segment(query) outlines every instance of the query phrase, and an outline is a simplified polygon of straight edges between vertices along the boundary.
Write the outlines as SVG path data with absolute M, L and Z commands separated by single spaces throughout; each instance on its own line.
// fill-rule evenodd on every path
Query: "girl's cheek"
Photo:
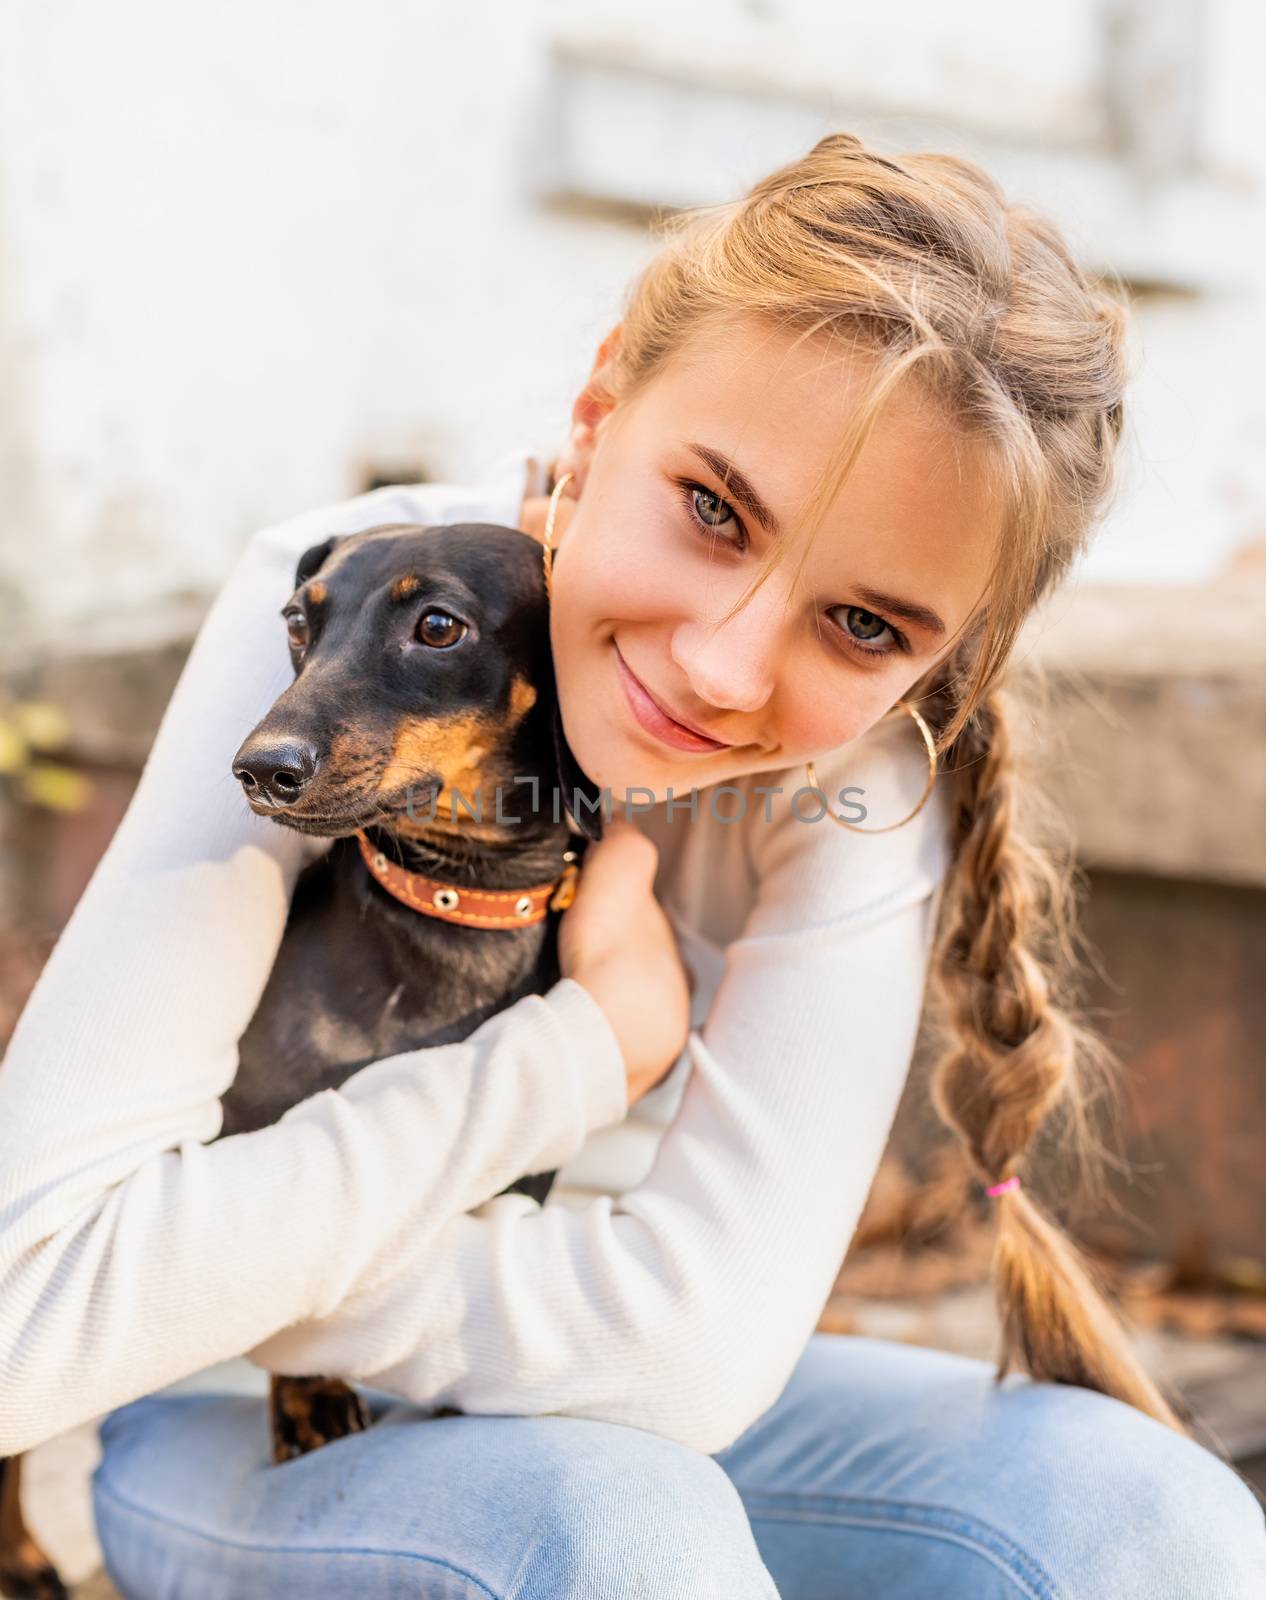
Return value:
M 600 562 L 589 566 L 583 575 L 580 594 L 576 597 L 579 609 L 590 623 L 657 620 L 670 614 L 669 598 L 674 592 L 671 575 L 655 562 L 621 550 Z
M 821 684 L 818 692 L 798 699 L 795 710 L 785 719 L 780 741 L 789 752 L 811 752 L 831 749 L 855 739 L 881 717 L 889 702 L 889 696 L 867 685 L 846 683 L 832 690 Z

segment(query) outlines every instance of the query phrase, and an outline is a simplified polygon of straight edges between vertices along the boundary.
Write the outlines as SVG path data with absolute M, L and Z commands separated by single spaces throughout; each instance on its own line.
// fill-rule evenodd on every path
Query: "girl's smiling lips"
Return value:
M 654 698 L 623 660 L 618 648 L 612 640 L 620 681 L 629 707 L 641 727 L 657 739 L 675 748 L 694 751 L 708 751 L 731 748 L 728 743 L 715 739 L 680 721 Z

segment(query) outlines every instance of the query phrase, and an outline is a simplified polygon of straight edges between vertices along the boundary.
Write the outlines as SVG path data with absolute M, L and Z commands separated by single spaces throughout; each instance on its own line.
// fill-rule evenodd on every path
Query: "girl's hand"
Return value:
M 583 985 L 605 1012 L 625 1060 L 630 1105 L 658 1082 L 679 1057 L 689 1030 L 689 989 L 673 931 L 652 890 L 658 855 L 655 845 L 627 819 L 614 819 L 605 826 L 603 838 L 586 849 L 573 903 L 563 914 L 559 926 L 559 956 L 562 973 Z

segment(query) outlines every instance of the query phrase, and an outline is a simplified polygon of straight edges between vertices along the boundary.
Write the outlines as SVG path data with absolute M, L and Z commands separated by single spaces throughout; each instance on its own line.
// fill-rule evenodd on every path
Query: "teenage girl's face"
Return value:
M 942 656 L 981 602 L 999 528 L 982 457 L 911 393 L 889 400 L 852 471 L 818 526 L 798 585 L 785 562 L 728 622 L 718 622 L 751 580 L 758 560 L 795 526 L 826 470 L 857 398 L 863 372 L 815 338 L 801 341 L 754 318 L 738 318 L 703 333 L 636 394 L 601 418 L 595 438 L 576 455 L 579 497 L 561 499 L 556 525 L 551 637 L 564 728 L 575 756 L 590 778 L 618 798 L 638 786 L 657 798 L 818 757 L 865 732 Z

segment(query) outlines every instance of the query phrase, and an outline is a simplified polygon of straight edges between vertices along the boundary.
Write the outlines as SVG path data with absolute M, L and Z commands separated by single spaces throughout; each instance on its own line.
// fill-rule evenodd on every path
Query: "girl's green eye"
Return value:
M 869 642 L 880 636 L 883 630 L 887 629 L 888 625 L 883 619 L 862 608 L 854 606 L 846 608 L 849 629 L 862 642 Z M 859 625 L 861 632 L 856 631 Z
M 837 615 L 841 627 L 850 643 L 855 649 L 872 656 L 887 656 L 899 650 L 908 652 L 908 644 L 904 636 L 880 616 L 858 605 L 831 607 Z M 884 632 L 892 636 L 887 644 L 879 646 L 872 642 L 881 638 Z
M 748 546 L 748 540 L 742 523 L 731 505 L 719 495 L 690 479 L 677 479 L 674 487 L 695 529 L 710 536 L 728 528 L 721 540 L 722 545 L 740 553 L 745 552 Z M 710 551 L 718 541 L 709 537 Z
M 733 510 L 725 500 L 700 486 L 693 488 L 692 496 L 696 515 L 706 527 L 720 527 L 734 518 Z

